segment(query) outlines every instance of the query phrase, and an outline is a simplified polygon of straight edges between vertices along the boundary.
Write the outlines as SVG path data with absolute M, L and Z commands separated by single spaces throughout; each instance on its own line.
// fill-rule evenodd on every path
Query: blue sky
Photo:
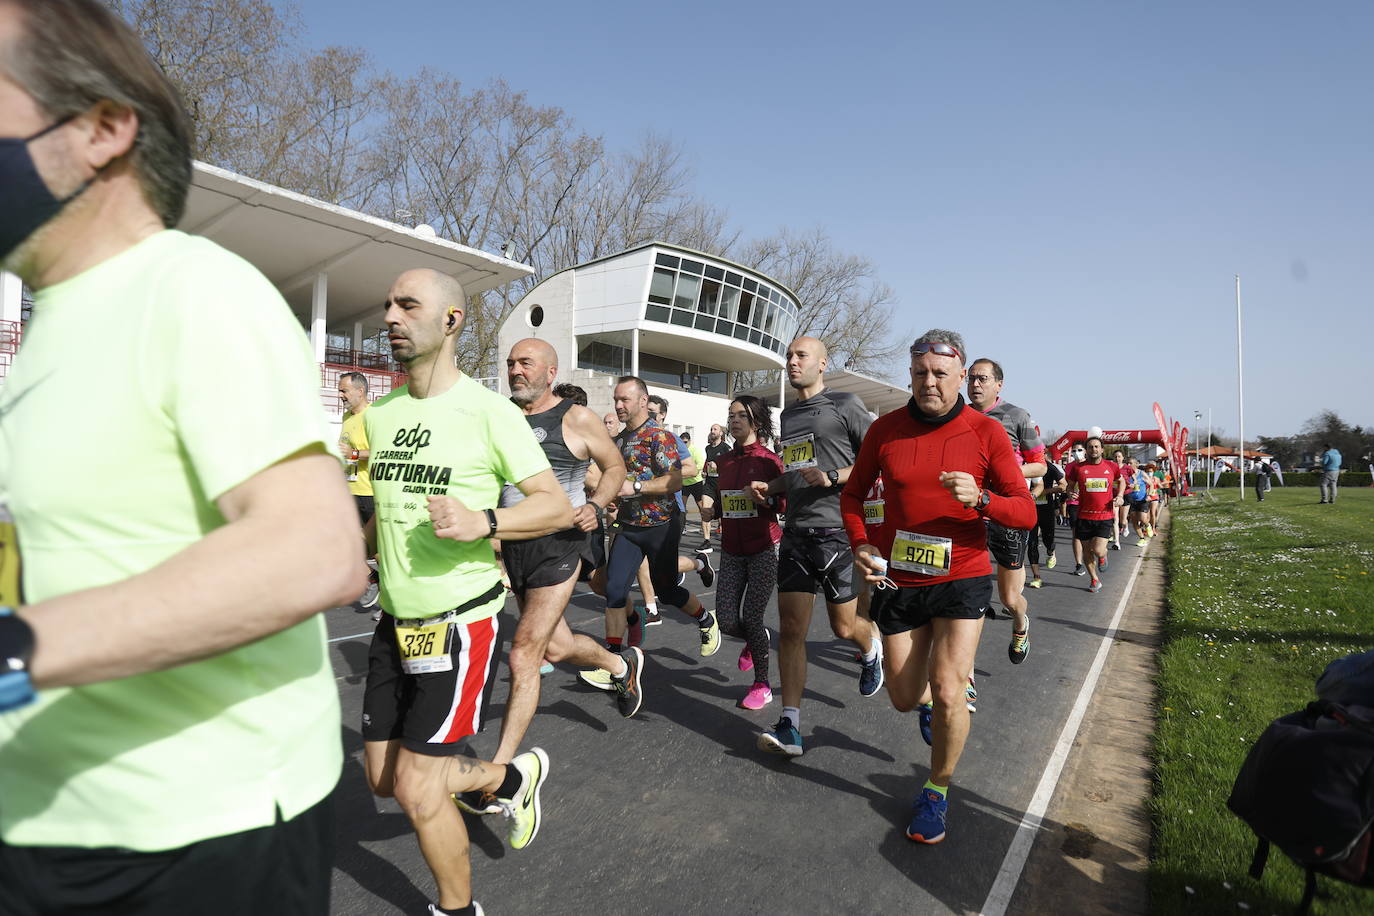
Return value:
M 302 1 L 306 43 L 360 45 L 397 73 L 439 67 L 475 87 L 500 76 L 541 104 L 557 105 L 614 146 L 629 146 L 648 130 L 668 133 L 685 145 L 701 195 L 728 209 L 746 236 L 821 225 L 841 249 L 868 255 L 898 295 L 898 331 L 944 326 L 963 332 L 973 353 L 998 358 L 1008 371 L 1004 397 L 1027 408 L 1044 428 L 1150 428 L 1152 401 L 1185 423 L 1211 406 L 1216 425 L 1237 433 L 1234 275 L 1240 273 L 1245 314 L 1246 436 L 1288 434 L 1323 407 L 1365 427 L 1374 425 L 1370 359 L 1374 314 L 1368 268 L 1374 261 L 1373 4 L 1249 2 L 792 3 L 600 4 Z

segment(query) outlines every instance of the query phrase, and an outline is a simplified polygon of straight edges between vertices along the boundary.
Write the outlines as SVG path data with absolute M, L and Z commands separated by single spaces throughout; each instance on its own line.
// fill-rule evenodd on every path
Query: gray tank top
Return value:
M 584 486 L 589 459 L 579 459 L 568 448 L 563 435 L 563 419 L 570 408 L 574 406 L 572 401 L 564 399 L 551 409 L 534 415 L 526 415 L 526 419 L 549 461 L 557 479 L 574 508 L 584 505 L 586 501 Z M 500 503 L 501 508 L 513 506 L 526 497 L 514 484 L 506 483 L 503 488 Z

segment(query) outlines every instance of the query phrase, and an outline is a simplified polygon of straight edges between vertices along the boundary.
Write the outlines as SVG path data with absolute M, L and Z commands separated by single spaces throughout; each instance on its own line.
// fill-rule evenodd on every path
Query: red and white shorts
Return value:
M 453 623 L 450 650 L 453 666 L 447 671 L 413 674 L 403 671 L 395 617 L 385 612 L 372 637 L 361 719 L 364 741 L 400 740 L 405 748 L 420 754 L 442 756 L 461 753 L 463 739 L 482 730 L 497 667 L 500 646 L 498 616 L 463 624 Z

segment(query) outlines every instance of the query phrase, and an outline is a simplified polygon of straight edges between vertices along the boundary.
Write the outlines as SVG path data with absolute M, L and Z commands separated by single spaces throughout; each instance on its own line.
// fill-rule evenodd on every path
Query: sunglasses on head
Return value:
M 962 355 L 958 349 L 947 343 L 935 342 L 918 342 L 912 346 L 910 351 L 912 355 L 923 355 L 929 353 L 957 358 L 962 361 Z

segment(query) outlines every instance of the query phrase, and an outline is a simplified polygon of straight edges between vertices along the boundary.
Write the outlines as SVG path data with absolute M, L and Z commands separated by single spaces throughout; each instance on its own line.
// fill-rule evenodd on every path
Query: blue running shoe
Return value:
M 801 737 L 798 731 L 787 717 L 783 716 L 776 723 L 773 730 L 761 733 L 757 740 L 757 747 L 762 751 L 794 757 L 802 755 L 803 751 Z
M 875 641 L 876 653 L 872 662 L 865 661 L 860 656 L 861 670 L 859 680 L 859 691 L 863 697 L 872 697 L 881 689 L 884 683 L 883 660 L 883 650 L 881 641 Z
M 932 723 L 933 715 L 933 708 L 932 704 L 927 703 L 917 706 L 920 733 L 925 743 L 929 746 L 933 745 Z
M 944 840 L 947 809 L 947 800 L 937 792 L 924 787 L 913 803 L 913 814 L 912 819 L 906 831 L 907 838 L 913 841 L 926 844 L 935 844 Z

